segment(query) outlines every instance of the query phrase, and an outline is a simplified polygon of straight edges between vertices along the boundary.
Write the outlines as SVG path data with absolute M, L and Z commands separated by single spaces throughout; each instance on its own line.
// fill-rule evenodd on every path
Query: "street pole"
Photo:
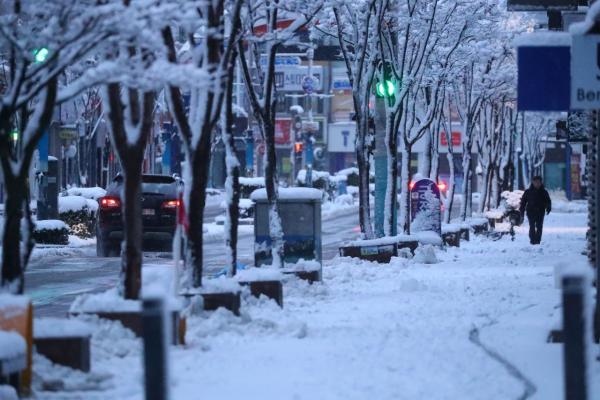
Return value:
M 595 257 L 594 257 L 596 277 L 596 301 L 594 317 L 594 338 L 596 342 L 600 342 L 600 236 L 598 233 L 598 227 L 600 227 L 600 186 L 599 182 L 600 176 L 600 164 L 599 160 L 600 144 L 600 124 L 599 122 L 600 110 L 598 110 L 594 119 L 592 129 L 596 130 L 596 136 L 594 145 L 596 146 L 595 159 L 595 197 L 595 223 L 596 227 L 595 244 Z
M 313 155 L 313 151 L 312 134 L 307 134 L 306 137 L 305 155 L 306 165 L 306 187 L 312 187 L 312 173 Z M 312 129 L 313 123 L 312 105 L 313 97 L 313 90 L 311 90 L 307 93 L 308 99 L 307 109 L 310 128 Z M 308 62 L 308 77 L 314 81 L 312 74 L 312 70 L 314 57 L 314 49 L 310 47 L 307 51 Z

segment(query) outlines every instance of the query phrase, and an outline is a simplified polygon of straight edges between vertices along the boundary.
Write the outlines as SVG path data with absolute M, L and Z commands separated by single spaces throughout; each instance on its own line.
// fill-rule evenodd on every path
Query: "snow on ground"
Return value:
M 561 263 L 586 262 L 582 252 L 585 246 L 586 214 L 553 214 L 547 218 L 542 246 L 529 246 L 525 226 L 517 229 L 517 239 L 513 242 L 505 238 L 495 242 L 478 236 L 461 247 L 436 252 L 439 263 L 428 265 L 396 257 L 388 266 L 346 258 L 336 258 L 324 264 L 324 282 L 312 285 L 294 280 L 284 283 L 284 310 L 271 301 L 244 296 L 242 316 L 238 318 L 223 310 L 191 317 L 188 322 L 186 347 L 170 347 L 170 379 L 173 399 L 205 398 L 210 399 L 395 399 L 520 399 L 527 387 L 535 391 L 533 399 L 562 399 L 562 345 L 546 343 L 547 333 L 560 322 L 560 291 L 555 287 L 554 268 Z M 108 399 L 143 399 L 142 342 L 116 323 L 95 320 L 96 330 L 92 339 L 92 373 L 103 378 L 96 383 L 96 391 L 77 392 L 81 376 L 36 359 L 36 377 L 63 378 L 72 395 Z M 600 396 L 600 362 L 592 365 L 592 394 Z M 489 355 L 490 349 L 523 375 L 525 382 L 503 364 Z M 65 398 L 62 393 L 37 393 L 41 399 Z M 596 344 L 592 349 L 597 356 L 600 350 Z

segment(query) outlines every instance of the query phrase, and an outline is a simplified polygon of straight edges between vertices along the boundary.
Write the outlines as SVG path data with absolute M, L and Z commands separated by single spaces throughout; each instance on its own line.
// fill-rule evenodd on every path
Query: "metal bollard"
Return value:
M 585 281 L 583 276 L 571 275 L 562 277 L 563 324 L 564 342 L 564 365 L 563 365 L 565 381 L 565 399 L 572 400 L 587 400 L 587 386 L 585 330 L 586 328 L 584 311 L 585 307 L 584 303 Z
M 167 339 L 166 320 L 165 316 L 163 299 L 159 298 L 149 298 L 143 300 L 142 322 L 143 326 L 144 356 L 145 384 L 145 400 L 168 400 L 168 382 Z

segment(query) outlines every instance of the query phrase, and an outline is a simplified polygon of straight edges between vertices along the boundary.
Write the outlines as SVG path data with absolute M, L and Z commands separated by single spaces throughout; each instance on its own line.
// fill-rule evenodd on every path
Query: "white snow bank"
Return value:
M 71 212 L 75 212 L 83 210 L 88 208 L 88 201 L 85 197 L 77 196 L 62 196 L 58 198 L 58 203 L 59 213 Z
M 302 200 L 321 200 L 323 196 L 323 192 L 319 189 L 309 188 L 294 187 L 292 188 L 279 188 L 278 195 L 279 193 L 279 199 L 284 200 L 291 200 L 295 199 Z M 266 189 L 258 189 L 253 191 L 251 195 L 251 199 L 255 201 L 260 200 L 267 200 L 267 194 Z
M 84 313 L 109 312 L 137 312 L 141 310 L 141 302 L 134 300 L 127 300 L 120 296 L 116 288 L 113 288 L 101 293 L 85 294 L 77 297 L 71 305 L 69 312 L 73 314 Z
M 429 244 L 423 246 L 419 246 L 415 251 L 415 255 L 412 260 L 417 263 L 428 264 L 433 264 L 440 263 L 436 255 L 435 250 L 433 246 Z
M 36 220 L 35 223 L 35 229 L 39 231 L 44 230 L 59 230 L 63 229 L 68 230 L 69 228 L 66 223 L 61 220 Z
M 12 359 L 21 356 L 25 355 L 26 351 L 26 343 L 23 337 L 19 334 L 13 331 L 0 331 L 0 359 Z
M 76 319 L 69 319 L 48 317 L 46 318 L 36 318 L 33 322 L 33 332 L 34 338 L 46 338 L 69 337 L 79 337 L 90 336 L 93 332 L 93 327 L 89 324 Z
M 102 188 L 98 187 L 82 187 L 84 188 L 77 187 L 73 187 L 66 190 L 67 194 L 70 196 L 79 196 L 83 197 L 87 199 L 96 200 L 96 201 L 100 198 L 106 195 L 106 190 Z
M 240 282 L 266 281 L 283 280 L 283 274 L 279 271 L 275 269 L 269 268 L 248 268 L 237 272 L 235 279 Z

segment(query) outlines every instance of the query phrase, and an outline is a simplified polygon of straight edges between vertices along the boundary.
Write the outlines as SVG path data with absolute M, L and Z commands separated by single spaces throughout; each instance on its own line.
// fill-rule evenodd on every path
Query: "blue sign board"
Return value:
M 49 139 L 48 132 L 44 132 L 43 136 L 40 139 L 38 143 L 39 166 L 39 172 L 48 172 L 48 166 L 49 144 Z
M 437 185 L 433 180 L 427 179 L 422 179 L 415 182 L 411 190 L 411 230 L 416 231 L 433 231 L 441 235 L 441 198 L 439 189 Z
M 518 94 L 517 103 L 518 111 L 569 111 L 571 93 L 570 46 L 520 46 L 518 50 Z

